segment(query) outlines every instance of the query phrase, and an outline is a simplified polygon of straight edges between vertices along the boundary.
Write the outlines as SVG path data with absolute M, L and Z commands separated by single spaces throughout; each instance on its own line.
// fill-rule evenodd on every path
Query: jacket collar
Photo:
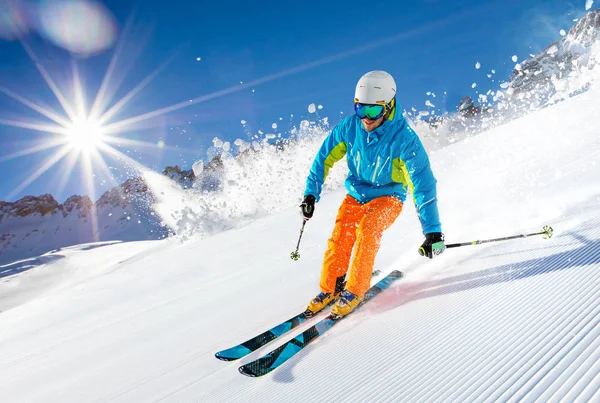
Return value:
M 367 144 L 373 144 L 378 142 L 384 136 L 391 131 L 390 129 L 394 126 L 401 125 L 405 120 L 401 113 L 397 110 L 392 120 L 385 120 L 381 126 L 371 132 L 366 131 L 359 118 L 357 116 L 356 118 L 361 131 L 365 137 Z

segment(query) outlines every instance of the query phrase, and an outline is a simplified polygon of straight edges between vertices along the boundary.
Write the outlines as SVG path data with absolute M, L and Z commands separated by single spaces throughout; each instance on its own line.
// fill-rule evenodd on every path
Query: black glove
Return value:
M 316 198 L 312 195 L 308 195 L 304 196 L 303 202 L 300 206 L 301 212 L 305 220 L 309 220 L 313 215 L 314 211 Z
M 425 240 L 421 246 L 419 250 L 419 255 L 429 257 L 431 260 L 434 256 L 442 254 L 446 248 L 444 241 L 444 234 L 440 232 L 432 233 L 425 234 Z

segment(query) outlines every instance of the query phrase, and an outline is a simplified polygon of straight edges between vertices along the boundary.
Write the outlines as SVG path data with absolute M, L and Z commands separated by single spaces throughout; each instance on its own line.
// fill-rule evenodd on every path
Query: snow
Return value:
M 0 214 L 2 223 L 2 232 L 0 236 L 0 279 L 22 269 L 9 264 L 10 269 L 3 269 L 4 265 L 18 259 L 33 258 L 49 251 L 57 250 L 67 245 L 73 245 L 97 241 L 110 241 L 114 240 L 129 241 L 147 239 L 157 239 L 166 235 L 165 231 L 149 216 L 146 201 L 143 197 L 138 197 L 134 192 L 130 193 L 131 199 L 124 199 L 118 194 L 122 190 L 116 189 L 114 195 L 105 199 L 100 199 L 96 205 L 92 207 L 73 208 L 70 212 L 57 210 L 53 213 L 44 215 L 37 213 L 24 216 Z M 144 221 L 141 226 L 137 222 L 140 217 Z M 129 222 L 128 217 L 136 218 L 135 222 Z
M 429 107 L 435 107 L 435 106 L 430 100 L 426 100 L 425 105 Z
M 320 110 L 323 109 L 323 105 L 318 105 L 318 109 Z
M 512 61 L 516 63 L 518 61 L 518 57 L 517 55 L 513 55 L 512 57 Z
M 587 11 L 590 10 L 593 5 L 594 1 L 595 0 L 586 0 L 585 6 L 585 10 Z
M 223 141 L 217 137 L 214 137 L 213 140 L 213 146 L 217 148 L 221 148 L 223 145 Z
M 311 103 L 308 107 L 308 112 L 310 113 L 314 113 L 316 111 L 316 107 L 314 103 Z
M 548 48 L 547 53 L 549 55 L 554 55 L 559 50 L 557 46 L 555 45 L 553 45 Z
M 273 123 L 272 126 L 273 129 L 277 129 L 278 126 L 277 123 Z
M 478 69 L 482 68 L 481 67 L 481 66 L 480 62 L 476 62 L 475 68 Z
M 563 29 L 562 28 L 559 32 L 561 36 L 565 36 L 566 35 L 566 31 Z
M 257 380 L 240 376 L 237 367 L 280 345 L 287 336 L 239 362 L 227 363 L 216 360 L 213 353 L 245 340 L 299 312 L 318 291 L 321 260 L 343 192 L 344 169 L 333 168 L 327 188 L 305 230 L 300 248 L 301 260 L 294 262 L 288 258 L 296 245 L 301 223 L 298 207 L 303 185 L 299 173 L 306 175 L 322 136 L 303 143 L 283 156 L 275 151 L 257 157 L 250 170 L 241 166 L 239 176 L 259 190 L 270 214 L 236 213 L 247 194 L 229 189 L 226 198 L 198 199 L 164 187 L 165 197 L 186 198 L 186 204 L 217 202 L 222 210 L 211 210 L 211 218 L 221 230 L 200 239 L 86 244 L 0 267 L 15 273 L 0 278 L 0 394 L 6 402 L 63 402 L 382 401 L 432 402 L 511 401 L 599 401 L 600 391 L 600 183 L 597 165 L 600 155 L 598 131 L 600 92 L 593 86 L 588 92 L 429 154 L 438 182 L 439 206 L 447 242 L 461 242 L 536 231 L 548 223 L 556 232 L 551 241 L 538 237 L 452 249 L 433 260 L 424 259 L 415 252 L 423 238 L 413 205 L 406 203 L 403 214 L 384 236 L 375 267 L 385 272 L 400 268 L 405 277 L 270 375 Z M 269 201 L 272 194 L 281 194 L 281 200 Z
M 476 88 L 477 85 L 478 84 L 474 82 L 471 86 L 472 88 Z

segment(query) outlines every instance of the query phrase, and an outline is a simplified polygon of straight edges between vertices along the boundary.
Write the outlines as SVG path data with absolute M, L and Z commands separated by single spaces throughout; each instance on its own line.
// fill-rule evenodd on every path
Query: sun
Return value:
M 128 173 L 135 172 L 142 174 L 150 169 L 136 159 L 128 156 L 129 151 L 123 152 L 120 148 L 133 147 L 137 150 L 143 148 L 152 151 L 158 150 L 156 143 L 128 138 L 128 134 L 136 135 L 139 130 L 147 130 L 154 127 L 149 120 L 193 104 L 186 102 L 123 119 L 116 119 L 119 114 L 125 111 L 127 106 L 152 80 L 168 63 L 170 59 L 156 69 L 119 99 L 113 99 L 113 95 L 117 92 L 111 82 L 114 76 L 121 47 L 117 49 L 95 95 L 89 98 L 86 93 L 85 82 L 81 80 L 77 61 L 73 59 L 71 65 L 71 74 L 66 83 L 57 83 L 52 77 L 27 43 L 21 42 L 25 50 L 35 64 L 37 69 L 62 110 L 57 110 L 46 105 L 41 104 L 0 85 L 0 94 L 8 97 L 42 116 L 44 120 L 28 118 L 7 119 L 0 110 L 0 127 L 5 126 L 35 131 L 46 135 L 44 139 L 25 148 L 17 150 L 7 155 L 0 155 L 0 162 L 6 161 L 43 152 L 45 156 L 33 169 L 30 175 L 5 197 L 9 199 L 15 197 L 45 173 L 60 163 L 58 190 L 59 194 L 72 177 L 74 170 L 81 172 L 81 182 L 93 200 L 96 196 L 96 180 L 102 178 L 117 186 L 118 181 L 107 162 L 107 158 L 128 169 Z M 198 155 L 199 150 L 184 150 L 159 145 L 160 154 L 166 149 Z M 202 97 L 195 100 L 196 103 L 203 101 Z
M 101 125 L 98 121 L 87 118 L 78 118 L 73 120 L 70 124 L 65 127 L 64 134 L 67 138 L 65 140 L 68 146 L 77 151 L 88 153 L 95 151 L 99 147 L 105 144 L 106 138 Z

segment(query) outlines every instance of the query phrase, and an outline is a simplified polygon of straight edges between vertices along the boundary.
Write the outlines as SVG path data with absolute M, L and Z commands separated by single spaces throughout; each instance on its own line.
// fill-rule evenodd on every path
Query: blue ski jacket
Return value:
M 315 158 L 306 182 L 305 196 L 311 194 L 319 201 L 322 188 L 329 171 L 335 163 L 346 156 L 349 173 L 345 183 L 348 193 L 362 204 L 382 196 L 394 196 L 404 203 L 408 193 L 412 190 L 414 201 L 424 234 L 435 232 L 442 232 L 437 203 L 436 180 L 431 169 L 428 156 L 418 136 L 400 113 L 393 113 L 378 129 L 367 133 L 357 115 L 349 116 L 340 122 L 325 139 Z

